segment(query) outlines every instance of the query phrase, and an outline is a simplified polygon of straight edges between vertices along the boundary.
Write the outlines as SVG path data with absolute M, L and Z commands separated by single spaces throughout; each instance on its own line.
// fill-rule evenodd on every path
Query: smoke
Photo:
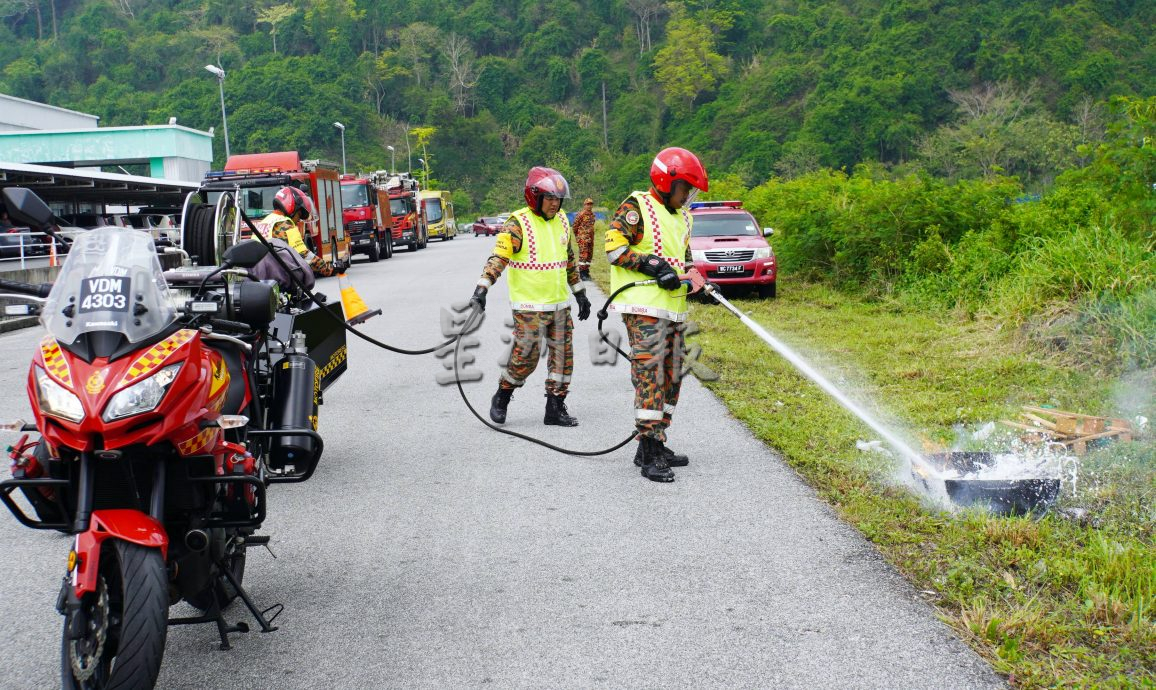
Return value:
M 1138 433 L 1145 434 L 1151 430 L 1150 421 L 1156 414 L 1156 368 L 1133 370 L 1121 376 L 1112 389 L 1113 415 L 1129 420 Z

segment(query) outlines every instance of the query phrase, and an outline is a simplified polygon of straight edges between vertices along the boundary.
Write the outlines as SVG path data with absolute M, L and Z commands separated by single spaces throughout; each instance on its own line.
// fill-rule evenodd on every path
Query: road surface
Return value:
M 757 440 L 693 379 L 685 384 L 669 443 L 693 459 L 672 484 L 649 483 L 632 464 L 634 443 L 608 456 L 576 459 L 489 431 L 465 410 L 456 388 L 437 384 L 444 359 L 395 355 L 351 338 L 349 371 L 328 393 L 320 415 L 327 453 L 310 483 L 272 487 L 266 530 L 277 558 L 251 550 L 245 583 L 260 605 L 286 604 L 275 633 L 234 635 L 232 652 L 220 652 L 212 625 L 170 628 L 159 688 L 733 687 L 962 688 L 1002 686 L 1002 681 L 950 631 L 856 531 L 844 523 L 768 448 Z M 63 535 L 35 532 L 0 514 L 0 688 L 48 688 L 58 684 L 61 617 L 52 609 L 70 542 Z M 365 301 L 385 312 L 364 325 L 367 333 L 393 344 L 418 349 L 442 341 L 440 310 L 469 297 L 493 239 L 461 237 L 371 265 L 360 260 L 349 274 Z M 582 421 L 575 430 L 542 426 L 544 365 L 510 404 L 507 427 L 577 449 L 604 449 L 631 434 L 633 404 L 626 366 L 591 366 L 588 339 L 594 319 L 577 324 L 577 365 L 568 409 Z M 40 328 L 0 336 L 0 418 L 29 417 L 23 379 Z M 475 360 L 485 379 L 466 386 L 470 398 L 483 411 L 497 383 L 497 362 L 504 349 L 505 281 L 492 290 Z M 318 288 L 337 296 L 335 280 L 322 280 Z M 228 610 L 231 619 L 248 619 L 239 603 Z

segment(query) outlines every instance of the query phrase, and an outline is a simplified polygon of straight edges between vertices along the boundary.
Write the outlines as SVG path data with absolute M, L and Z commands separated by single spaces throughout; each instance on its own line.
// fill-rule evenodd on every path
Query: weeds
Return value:
M 974 510 L 945 515 L 896 485 L 901 481 L 883 455 L 857 451 L 854 443 L 871 433 L 746 331 L 732 316 L 713 305 L 694 305 L 692 317 L 702 325 L 703 361 L 723 377 L 709 387 L 760 437 L 777 449 L 848 522 L 855 526 L 921 590 L 935 591 L 940 615 L 1016 687 L 1077 686 L 1132 687 L 1156 684 L 1156 539 L 1156 449 L 1150 443 L 1119 443 L 1098 449 L 1084 461 L 1075 496 L 1069 494 L 1043 519 L 994 517 Z M 858 397 L 875 401 L 873 412 L 887 419 L 901 419 L 927 447 L 952 442 L 957 425 L 972 425 L 1013 415 L 1022 404 L 1044 404 L 1096 414 L 1114 413 L 1114 382 L 1100 371 L 1073 366 L 1068 354 L 1037 350 L 992 319 L 910 308 L 893 300 L 860 301 L 823 286 L 784 283 L 777 301 L 737 298 L 732 300 Z M 1131 411 L 1154 417 L 1150 395 Z

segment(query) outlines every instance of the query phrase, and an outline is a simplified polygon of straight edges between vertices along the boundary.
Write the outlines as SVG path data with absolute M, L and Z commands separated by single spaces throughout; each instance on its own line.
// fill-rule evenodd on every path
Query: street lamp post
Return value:
M 395 148 L 391 145 L 386 147 L 391 153 L 391 162 L 390 171 L 392 174 L 395 170 Z
M 424 158 L 418 158 L 419 163 L 423 165 L 423 179 L 422 184 L 423 188 L 428 186 L 428 165 Z
M 346 172 L 346 161 L 344 137 L 345 126 L 340 122 L 335 121 L 333 125 L 340 130 L 341 134 L 342 158 L 342 166 L 343 174 L 347 173 Z
M 205 69 L 216 76 L 219 84 L 220 99 L 222 114 L 226 160 L 230 155 L 230 149 L 223 86 L 225 75 L 225 71 L 220 67 L 213 65 L 206 65 Z

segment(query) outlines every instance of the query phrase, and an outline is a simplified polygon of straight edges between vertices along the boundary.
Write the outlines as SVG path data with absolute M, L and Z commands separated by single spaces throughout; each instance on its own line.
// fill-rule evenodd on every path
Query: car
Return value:
M 472 226 L 472 231 L 475 236 L 484 235 L 497 235 L 501 230 L 504 224 L 504 219 L 497 217 L 479 217 Z
M 59 217 L 63 220 L 70 226 L 88 229 L 93 229 L 99 227 L 103 227 L 111 224 L 105 216 L 90 212 L 81 212 L 83 213 L 65 214 Z
M 767 239 L 775 232 L 769 226 L 761 229 L 753 214 L 743 208 L 741 201 L 692 202 L 689 212 L 693 219 L 691 242 L 691 252 L 694 265 L 705 278 L 720 287 L 741 286 L 756 289 L 760 297 L 775 297 L 777 292 L 777 261 L 772 248 Z

